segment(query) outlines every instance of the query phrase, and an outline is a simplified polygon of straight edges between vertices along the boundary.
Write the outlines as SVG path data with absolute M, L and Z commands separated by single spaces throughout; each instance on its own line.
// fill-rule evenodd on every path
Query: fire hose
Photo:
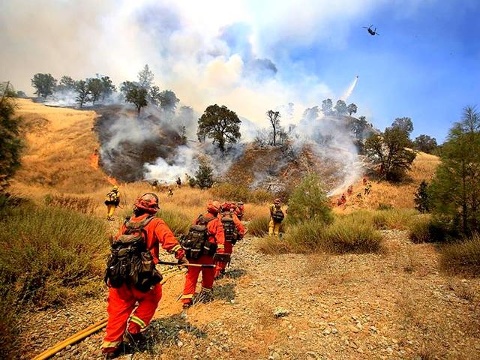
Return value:
M 80 331 L 68 338 L 58 343 L 49 349 L 40 354 L 33 358 L 33 360 L 45 360 L 51 357 L 69 345 L 76 343 L 106 326 L 108 318 L 106 318 Z M 161 272 L 164 276 L 162 281 L 159 283 L 163 285 L 167 280 L 181 272 L 179 268 L 174 269 L 168 269 Z M 160 262 L 161 264 L 166 263 L 164 262 Z M 177 265 L 177 263 L 171 263 Z

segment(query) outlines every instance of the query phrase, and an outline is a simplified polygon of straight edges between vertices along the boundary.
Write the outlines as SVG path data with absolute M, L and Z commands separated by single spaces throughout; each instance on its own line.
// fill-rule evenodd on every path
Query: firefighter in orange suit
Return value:
M 275 199 L 273 204 L 269 207 L 270 212 L 269 231 L 269 235 L 272 236 L 272 235 L 279 236 L 280 231 L 281 227 L 281 223 L 283 219 L 274 219 L 276 213 L 280 213 L 283 214 L 282 210 L 281 209 L 281 201 L 278 197 L 277 199 Z
M 224 254 L 216 256 L 215 279 L 219 278 L 225 274 L 225 270 L 227 266 L 230 262 L 231 256 L 233 252 L 233 247 L 237 241 L 242 239 L 245 233 L 245 228 L 244 226 L 235 213 L 235 204 L 226 202 L 221 205 L 221 211 L 218 217 L 222 220 L 224 218 L 228 218 L 232 219 L 235 227 L 235 233 L 231 237 L 226 229 L 226 225 L 227 224 L 223 223 L 224 232 L 225 236 L 225 243 Z
M 181 300 L 184 309 L 188 308 L 193 304 L 197 281 L 201 270 L 202 274 L 202 288 L 195 301 L 209 302 L 213 297 L 212 293 L 213 289 L 215 266 L 214 268 L 214 254 L 203 253 L 198 259 L 189 259 L 187 250 L 187 258 L 190 264 L 206 265 L 208 266 L 192 266 L 188 268 L 186 275 L 184 288 Z M 207 212 L 199 216 L 193 223 L 195 225 L 200 223 L 200 221 L 208 221 L 207 225 L 208 243 L 216 247 L 216 254 L 224 254 L 225 241 L 223 227 L 221 221 L 218 217 L 220 206 L 219 201 L 207 201 Z
M 124 337 L 128 340 L 141 340 L 141 334 L 149 324 L 156 310 L 162 295 L 162 284 L 158 283 L 145 292 L 141 292 L 132 286 L 125 284 L 118 288 L 110 287 L 107 302 L 108 319 L 105 336 L 102 345 L 102 351 L 106 359 L 112 359 L 119 355 Z M 146 246 L 152 255 L 154 262 L 158 263 L 160 246 L 168 252 L 174 254 L 179 263 L 185 262 L 184 257 L 184 252 L 168 225 L 161 218 L 155 217 L 145 226 L 146 236 Z M 129 222 L 140 222 L 149 216 L 155 215 L 158 210 L 158 197 L 152 193 L 146 193 L 135 201 L 132 216 Z M 126 227 L 123 223 L 117 237 L 125 232 Z

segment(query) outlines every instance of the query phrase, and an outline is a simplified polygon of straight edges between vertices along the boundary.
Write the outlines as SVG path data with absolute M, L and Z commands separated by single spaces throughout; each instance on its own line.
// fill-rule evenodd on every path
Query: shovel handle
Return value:
M 159 261 L 158 264 L 167 265 L 177 266 L 196 267 L 215 267 L 215 264 L 197 264 L 187 263 L 181 264 L 173 262 L 161 261 Z

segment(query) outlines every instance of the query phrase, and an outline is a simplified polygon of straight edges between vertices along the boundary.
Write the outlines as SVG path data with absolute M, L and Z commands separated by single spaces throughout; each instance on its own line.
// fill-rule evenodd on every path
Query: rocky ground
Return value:
M 262 255 L 256 249 L 257 238 L 246 239 L 236 245 L 232 263 L 226 277 L 215 283 L 215 301 L 207 304 L 197 304 L 183 314 L 178 300 L 183 284 L 183 272 L 171 277 L 164 284 L 164 296 L 147 335 L 147 341 L 135 349 L 130 349 L 118 359 L 263 359 L 267 360 L 296 359 L 480 359 L 480 279 L 449 277 L 439 272 L 437 253 L 433 244 L 410 244 L 404 231 L 384 231 L 385 249 L 381 254 L 347 255 Z M 18 359 L 30 359 L 79 331 L 106 318 L 106 301 L 93 299 L 61 310 L 32 313 L 24 323 L 23 336 L 25 351 Z M 101 359 L 100 347 L 104 328 L 84 340 L 68 346 L 52 357 L 58 359 Z

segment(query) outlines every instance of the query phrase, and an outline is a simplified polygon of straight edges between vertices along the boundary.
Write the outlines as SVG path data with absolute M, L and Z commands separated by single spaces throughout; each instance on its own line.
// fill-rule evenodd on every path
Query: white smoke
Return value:
M 351 184 L 358 180 L 362 175 L 362 165 L 358 157 L 357 149 L 354 144 L 354 140 L 353 136 L 348 130 L 344 121 L 333 117 L 324 117 L 323 114 L 317 117 L 306 116 L 294 130 L 293 137 L 296 141 L 294 143 L 294 150 L 299 151 L 306 145 L 315 152 L 316 155 L 328 163 L 335 164 L 336 168 L 336 178 L 341 180 L 333 189 L 329 189 L 329 195 L 333 195 L 343 191 Z
M 357 75 L 345 92 L 340 98 L 342 100 L 346 102 L 347 102 L 352 93 L 356 86 L 358 81 L 358 77 Z
M 173 162 L 169 164 L 162 158 L 158 158 L 154 164 L 144 164 L 145 172 L 145 179 L 156 179 L 168 183 L 174 182 L 178 177 L 183 178 L 185 174 L 194 174 L 198 166 L 196 159 L 198 155 L 197 151 L 187 146 L 181 146 L 176 149 L 176 155 Z

